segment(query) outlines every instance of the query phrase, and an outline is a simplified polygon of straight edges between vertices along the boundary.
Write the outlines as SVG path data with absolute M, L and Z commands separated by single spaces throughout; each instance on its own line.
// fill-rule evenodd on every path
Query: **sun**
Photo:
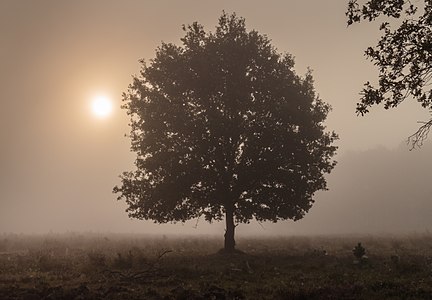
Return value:
M 105 118 L 112 114 L 112 102 L 110 98 L 105 95 L 97 95 L 99 96 L 95 96 L 92 100 L 91 106 L 92 112 L 96 117 L 101 118 Z

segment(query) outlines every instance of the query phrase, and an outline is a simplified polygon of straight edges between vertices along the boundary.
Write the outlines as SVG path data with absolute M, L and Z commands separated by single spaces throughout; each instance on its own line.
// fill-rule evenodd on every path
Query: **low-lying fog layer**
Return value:
M 429 175 L 432 165 L 430 158 L 432 146 L 425 146 L 419 150 L 409 151 L 405 145 L 401 145 L 398 149 L 390 150 L 383 148 L 361 152 L 351 152 L 341 155 L 338 159 L 339 163 L 332 174 L 328 177 L 328 191 L 319 192 L 316 196 L 316 203 L 304 219 L 297 222 L 288 222 L 240 225 L 236 228 L 239 235 L 276 235 L 285 234 L 292 235 L 366 233 L 400 233 L 425 232 L 432 228 L 432 188 Z M 10 203 L 6 211 L 1 211 L 0 228 L 2 232 L 54 232 L 75 231 L 156 233 L 165 234 L 209 234 L 223 235 L 224 222 L 208 224 L 203 220 L 193 220 L 184 224 L 173 224 L 160 225 L 147 221 L 129 220 L 124 210 L 124 203 L 116 202 L 110 190 L 106 190 L 106 199 L 89 199 L 79 190 L 70 187 L 70 198 L 36 203 L 29 202 L 25 204 L 18 201 Z M 47 196 L 52 191 L 46 190 Z
M 169 6 L 165 1 L 34 1 L 0 1 L 0 34 L 1 38 L 0 65 L 0 232 L 61 232 L 70 231 L 214 234 L 221 236 L 224 230 L 224 223 L 208 224 L 200 219 L 197 230 L 195 219 L 183 225 L 156 225 L 151 222 L 132 221 L 126 216 L 124 203 L 116 201 L 111 189 L 119 183 L 118 176 L 124 171 L 131 170 L 135 156 L 130 151 L 130 139 L 123 136 L 130 131 L 126 112 L 120 109 L 122 94 L 131 82 L 131 75 L 139 73 L 139 59 L 144 58 L 147 62 L 155 56 L 155 50 L 162 42 L 180 44 L 183 35 L 182 24 L 191 24 L 196 21 L 203 25 L 206 31 L 213 31 L 223 10 L 244 17 L 247 29 L 267 35 L 279 52 L 293 54 L 297 74 L 304 75 L 309 66 L 312 70 L 317 94 L 333 108 L 326 121 L 327 130 L 339 133 L 338 164 L 328 179 L 329 191 L 316 194 L 316 203 L 304 219 L 296 223 L 260 224 L 254 223 L 237 227 L 238 234 L 325 234 L 351 232 L 423 232 L 432 227 L 432 196 L 430 180 L 432 147 L 410 152 L 404 144 L 397 150 L 376 149 L 364 152 L 345 153 L 349 150 L 372 149 L 378 145 L 393 147 L 416 130 L 418 120 L 427 120 L 431 115 L 417 103 L 409 99 L 396 109 L 375 108 L 365 117 L 356 117 L 355 108 L 364 82 L 377 80 L 377 68 L 364 57 L 364 51 L 380 37 L 379 24 L 366 23 L 348 28 L 346 12 L 348 0 L 318 1 L 260 1 L 256 0 L 220 1 L 171 1 Z M 113 111 L 108 118 L 96 118 L 90 108 L 91 101 L 100 93 L 112 99 Z

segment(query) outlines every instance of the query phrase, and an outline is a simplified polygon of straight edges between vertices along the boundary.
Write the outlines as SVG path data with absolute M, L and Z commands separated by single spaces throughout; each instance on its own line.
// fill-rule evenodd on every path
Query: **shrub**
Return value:
M 355 259 L 354 263 L 362 263 L 366 261 L 367 257 L 365 254 L 366 254 L 366 249 L 362 246 L 360 242 L 359 242 L 356 247 L 354 247 L 352 251 L 354 256 L 355 256 L 356 260 Z

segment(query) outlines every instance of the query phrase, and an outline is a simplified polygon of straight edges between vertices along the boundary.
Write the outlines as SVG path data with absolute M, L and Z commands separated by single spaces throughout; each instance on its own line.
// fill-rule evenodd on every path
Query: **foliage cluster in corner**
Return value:
M 399 0 L 370 0 L 361 5 L 355 0 L 349 0 L 347 14 L 349 26 L 362 20 L 371 21 L 378 19 L 382 16 L 388 20 L 400 18 L 400 22 L 391 22 L 393 26 L 388 22 L 382 22 L 380 28 L 382 35 L 377 45 L 366 50 L 365 54 L 379 69 L 379 80 L 377 86 L 367 81 L 361 93 L 361 98 L 356 109 L 357 113 L 363 115 L 369 112 L 371 106 L 382 103 L 386 109 L 396 107 L 407 98 L 412 98 L 418 101 L 424 108 L 432 110 L 432 91 L 431 87 L 432 73 L 432 0 L 421 1 Z M 432 119 L 428 122 L 420 122 L 424 123 L 415 134 L 410 137 L 413 147 L 422 145 L 432 125 Z

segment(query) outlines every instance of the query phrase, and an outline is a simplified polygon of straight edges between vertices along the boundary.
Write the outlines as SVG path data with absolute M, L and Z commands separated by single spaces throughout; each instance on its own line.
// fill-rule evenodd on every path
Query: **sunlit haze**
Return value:
M 98 95 L 92 98 L 91 106 L 92 112 L 96 117 L 101 118 L 105 118 L 109 116 L 112 112 L 113 107 L 112 106 L 112 102 L 110 98 L 108 96 L 104 95 Z
M 118 201 L 112 187 L 120 184 L 119 174 L 134 169 L 135 154 L 130 151 L 129 118 L 122 106 L 122 93 L 126 92 L 134 77 L 140 74 L 140 58 L 150 63 L 162 41 L 180 45 L 184 32 L 181 25 L 199 21 L 207 31 L 213 31 L 223 10 L 245 18 L 247 28 L 268 36 L 279 52 L 293 54 L 296 73 L 303 76 L 311 67 L 317 94 L 333 107 L 325 123 L 328 131 L 334 131 L 339 135 L 336 168 L 327 178 L 329 190 L 317 192 L 314 205 L 301 221 L 295 222 L 239 224 L 237 234 L 275 235 L 393 232 L 422 232 L 432 229 L 432 186 L 428 181 L 432 167 L 430 139 L 420 150 L 410 151 L 405 139 L 418 128 L 418 121 L 429 120 L 430 114 L 414 101 L 408 100 L 397 108 L 386 110 L 380 106 L 373 107 L 365 117 L 356 116 L 355 109 L 363 83 L 377 79 L 377 68 L 364 58 L 364 51 L 379 39 L 379 24 L 366 22 L 347 27 L 346 12 L 348 0 L 318 1 L 314 0 L 164 1 L 64 0 L 50 1 L 0 0 L 0 104 L 0 232 L 28 233 L 63 232 L 72 231 L 213 234 L 223 236 L 224 222 L 209 224 L 202 218 L 181 224 L 155 224 L 151 221 L 128 219 L 125 201 Z

